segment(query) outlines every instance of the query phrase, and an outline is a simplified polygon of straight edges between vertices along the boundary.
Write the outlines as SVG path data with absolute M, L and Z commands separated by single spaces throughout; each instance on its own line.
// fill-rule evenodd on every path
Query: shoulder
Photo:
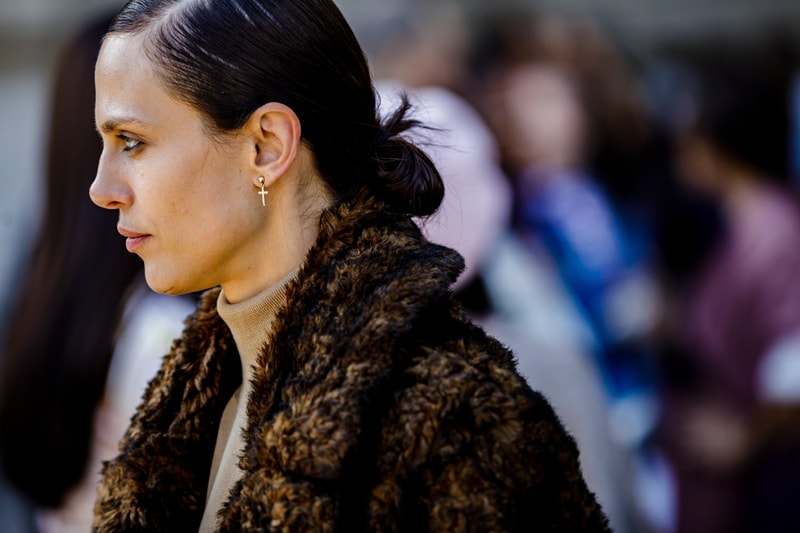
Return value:
M 406 386 L 399 390 L 393 415 L 384 427 L 383 440 L 387 457 L 401 457 L 423 482 L 424 498 L 436 520 L 443 520 L 444 530 L 459 530 L 449 519 L 456 516 L 476 522 L 481 530 L 514 529 L 523 524 L 534 529 L 560 523 L 565 530 L 606 531 L 606 519 L 582 476 L 576 442 L 560 422 L 549 402 L 539 393 L 532 390 L 516 370 L 511 352 L 473 326 L 467 335 L 457 334 L 436 345 L 424 347 L 404 373 Z
M 518 372 L 513 354 L 496 340 L 474 325 L 466 324 L 463 331 L 456 333 L 436 345 L 424 346 L 420 354 L 404 372 L 410 386 L 406 392 L 407 401 L 415 403 L 416 408 L 427 407 L 430 413 L 447 423 L 465 423 L 471 431 L 492 431 L 505 425 L 524 426 L 531 422 L 552 421 L 555 430 L 560 426 L 548 401 L 540 394 L 530 388 L 526 380 Z
M 441 317 L 435 321 L 435 332 L 417 332 L 418 338 L 435 340 L 420 343 L 410 365 L 404 371 L 404 380 L 407 385 L 402 391 L 401 405 L 410 405 L 418 416 L 432 418 L 441 432 L 461 432 L 474 443 L 483 442 L 488 447 L 505 450 L 508 455 L 535 453 L 541 441 L 563 442 L 567 449 L 571 450 L 575 447 L 570 436 L 565 432 L 549 402 L 539 393 L 531 389 L 524 377 L 518 372 L 514 355 L 502 344 L 466 318 L 451 314 L 448 319 Z

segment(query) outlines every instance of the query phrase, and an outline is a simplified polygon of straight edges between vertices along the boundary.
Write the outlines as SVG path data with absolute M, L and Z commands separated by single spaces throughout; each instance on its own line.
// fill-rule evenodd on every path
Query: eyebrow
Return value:
M 117 118 L 112 118 L 107 120 L 101 125 L 97 128 L 100 133 L 108 133 L 114 131 L 118 129 L 123 125 L 133 125 L 142 126 L 146 124 L 139 119 L 126 117 L 119 117 Z

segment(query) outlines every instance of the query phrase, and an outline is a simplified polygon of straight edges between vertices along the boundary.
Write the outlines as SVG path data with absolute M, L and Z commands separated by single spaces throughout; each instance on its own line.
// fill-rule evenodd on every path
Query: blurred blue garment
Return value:
M 612 407 L 612 423 L 619 437 L 628 444 L 635 445 L 646 437 L 655 422 L 654 370 L 645 339 L 653 320 L 655 297 L 643 266 L 642 253 L 625 231 L 613 206 L 600 186 L 588 175 L 579 171 L 546 171 L 542 169 L 530 169 L 520 181 L 517 215 L 517 225 L 525 240 L 542 245 L 549 251 L 572 297 L 594 335 L 593 351 Z

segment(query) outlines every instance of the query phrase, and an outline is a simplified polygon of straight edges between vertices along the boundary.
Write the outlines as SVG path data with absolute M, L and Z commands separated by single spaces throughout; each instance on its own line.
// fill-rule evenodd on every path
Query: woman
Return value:
M 24 274 L 3 345 L 0 372 L 0 458 L 6 479 L 33 505 L 37 530 L 43 533 L 86 531 L 92 526 L 94 500 L 102 461 L 112 458 L 148 381 L 153 377 L 173 338 L 180 333 L 184 317 L 194 306 L 190 298 L 173 298 L 151 292 L 144 283 L 141 262 L 119 246 L 119 237 L 113 229 L 114 215 L 88 202 L 85 191 L 93 179 L 101 146 L 91 117 L 94 104 L 93 72 L 103 36 L 111 19 L 111 14 L 90 22 L 63 45 L 55 66 L 51 94 L 45 167 L 46 189 L 45 207 L 36 245 Z
M 409 216 L 434 213 L 444 194 L 441 179 L 427 156 L 398 135 L 412 125 L 404 105 L 381 126 L 367 64 L 349 27 L 332 1 L 129 1 L 110 28 L 96 65 L 96 121 L 105 145 L 91 194 L 94 203 L 119 212 L 118 228 L 129 248 L 144 260 L 147 283 L 157 291 L 172 294 L 210 288 L 151 385 L 120 446 L 121 455 L 106 465 L 95 510 L 95 530 L 346 531 L 467 531 L 607 531 L 606 519 L 582 479 L 575 445 L 544 400 L 516 373 L 512 355 L 465 318 L 448 288 L 464 266 L 456 252 L 427 242 Z

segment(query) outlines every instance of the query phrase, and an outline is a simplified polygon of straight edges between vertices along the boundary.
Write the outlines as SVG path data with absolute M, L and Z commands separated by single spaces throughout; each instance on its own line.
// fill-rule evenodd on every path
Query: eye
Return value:
M 126 147 L 122 150 L 126 152 L 132 151 L 138 148 L 142 145 L 142 142 L 136 139 L 130 137 L 124 134 L 119 134 L 117 138 L 121 139 L 125 146 Z

